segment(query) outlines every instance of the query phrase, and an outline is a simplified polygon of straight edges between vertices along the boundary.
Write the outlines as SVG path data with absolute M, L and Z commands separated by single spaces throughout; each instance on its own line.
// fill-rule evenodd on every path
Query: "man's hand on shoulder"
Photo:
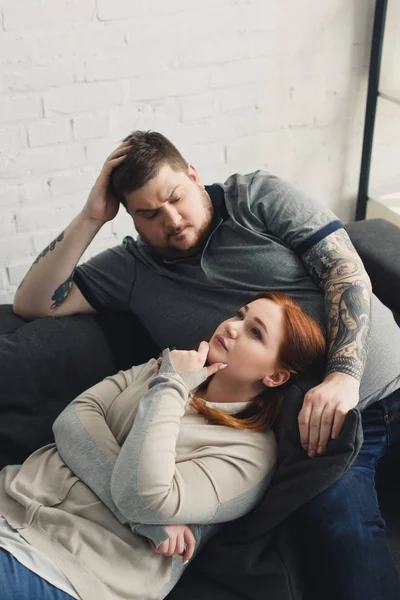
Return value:
M 305 396 L 302 408 L 298 416 L 301 444 L 311 458 L 318 454 L 323 454 L 329 439 L 338 437 L 348 412 L 358 405 L 360 382 L 353 377 L 344 373 L 336 372 L 328 375 L 321 384 L 309 390 Z

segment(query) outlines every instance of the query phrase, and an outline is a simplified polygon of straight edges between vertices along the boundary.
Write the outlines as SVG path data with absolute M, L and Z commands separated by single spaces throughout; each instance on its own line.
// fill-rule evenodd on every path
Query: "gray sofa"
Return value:
M 53 441 L 51 427 L 56 417 L 66 404 L 82 391 L 108 375 L 157 356 L 159 350 L 133 315 L 124 313 L 105 313 L 93 316 L 82 315 L 60 318 L 46 318 L 25 322 L 13 313 L 10 305 L 2 305 L 0 311 L 0 469 L 7 464 L 21 462 L 37 448 Z M 231 600 L 244 597 L 257 600 L 265 597 L 265 588 L 269 590 L 268 596 L 275 599 L 301 597 L 294 592 L 288 595 L 285 591 L 295 584 L 288 580 L 287 565 L 282 564 L 279 553 L 279 544 L 285 544 L 285 531 L 281 529 L 276 536 L 273 528 L 266 536 L 247 540 L 248 547 L 239 546 L 236 556 L 233 542 L 224 547 L 224 541 L 213 541 L 209 554 L 205 551 L 203 560 L 195 561 L 175 590 L 169 596 L 169 600 L 180 600 L 181 598 Z M 349 224 L 348 231 L 370 275 L 375 293 L 394 313 L 398 320 L 400 313 L 400 262 L 398 256 L 400 248 L 400 229 L 385 221 L 373 220 Z M 400 499 L 399 479 L 394 477 L 398 469 L 390 467 L 399 457 L 389 456 L 382 460 L 378 474 L 379 497 L 388 526 L 389 539 L 400 570 L 400 516 L 397 509 Z M 265 544 L 276 541 L 277 552 L 265 563 L 251 559 L 251 551 L 258 558 L 263 554 Z M 226 549 L 232 552 L 230 558 L 218 564 L 218 581 L 211 566 Z M 247 524 L 257 530 L 250 518 L 242 526 L 243 531 L 248 531 Z M 348 453 L 355 452 L 354 439 L 349 439 Z M 232 563 L 236 560 L 236 579 L 233 586 Z M 301 389 L 297 389 L 297 406 L 302 401 Z M 253 588 L 248 582 L 253 580 L 256 573 L 258 584 Z M 331 458 L 335 460 L 334 451 Z

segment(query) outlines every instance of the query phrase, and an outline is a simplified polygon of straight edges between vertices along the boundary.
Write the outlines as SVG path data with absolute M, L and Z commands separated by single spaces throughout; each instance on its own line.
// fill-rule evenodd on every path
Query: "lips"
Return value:
M 218 335 L 215 336 L 215 338 L 228 352 L 228 348 L 227 347 L 224 339 L 223 336 L 222 336 L 218 334 Z
M 179 237 L 186 229 L 186 227 L 183 228 L 178 231 L 175 231 L 171 233 L 168 235 L 168 239 L 174 238 L 175 237 Z

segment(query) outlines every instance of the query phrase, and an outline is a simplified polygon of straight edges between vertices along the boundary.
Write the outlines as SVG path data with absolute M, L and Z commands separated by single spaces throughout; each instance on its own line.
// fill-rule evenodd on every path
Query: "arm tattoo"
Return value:
M 61 285 L 57 287 L 52 297 L 53 303 L 51 306 L 52 309 L 56 309 L 58 307 L 64 302 L 68 295 L 71 289 L 73 282 L 73 278 L 75 271 L 75 267 L 70 276 Z
M 63 232 L 56 238 L 47 246 L 44 249 L 38 256 L 34 262 L 33 265 L 39 262 L 39 260 L 45 256 L 50 251 L 54 250 L 55 246 L 56 246 L 57 242 L 61 242 L 64 238 L 64 232 Z
M 25 276 L 19 285 L 18 290 L 20 289 L 26 278 L 32 269 L 34 265 L 38 263 L 40 259 L 47 255 L 48 252 L 54 250 L 55 247 L 57 243 L 62 241 L 64 238 L 64 231 L 48 245 L 43 250 L 37 257 L 33 263 Z
M 345 231 L 339 230 L 318 243 L 303 255 L 303 261 L 314 282 L 324 290 L 329 352 L 328 357 L 327 374 L 335 372 L 342 372 L 350 375 L 360 381 L 368 354 L 370 323 L 370 297 L 371 291 L 369 279 L 361 261 Z

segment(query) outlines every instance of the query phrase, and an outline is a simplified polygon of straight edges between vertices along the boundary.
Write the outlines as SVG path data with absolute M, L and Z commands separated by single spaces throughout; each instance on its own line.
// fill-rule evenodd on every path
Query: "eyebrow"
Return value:
M 159 206 L 158 208 L 150 209 L 143 209 L 139 208 L 135 210 L 135 214 L 141 213 L 140 214 L 154 213 L 158 211 L 159 210 Z M 171 198 L 174 194 L 176 190 L 181 184 L 177 184 L 167 199 L 162 202 L 163 204 L 171 199 Z
M 257 317 L 254 317 L 254 320 L 261 325 L 263 329 L 264 329 L 267 334 L 268 332 L 266 325 Z M 245 306 L 244 304 L 244 308 L 247 314 L 248 310 L 249 312 L 249 308 L 247 304 Z

